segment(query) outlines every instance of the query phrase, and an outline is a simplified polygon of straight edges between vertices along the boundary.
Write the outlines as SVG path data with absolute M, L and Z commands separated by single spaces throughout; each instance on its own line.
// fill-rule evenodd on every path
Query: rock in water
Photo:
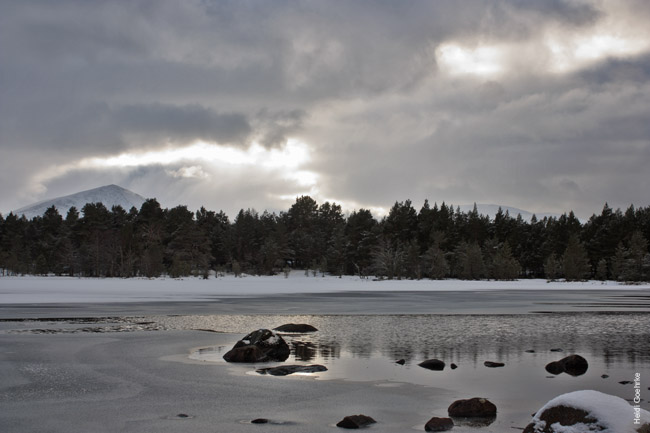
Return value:
M 250 363 L 259 362 L 268 362 L 272 361 L 283 362 L 290 356 L 290 349 L 288 345 L 281 336 L 270 330 L 266 329 L 261 329 L 252 332 L 236 343 L 233 348 L 222 357 L 228 362 L 246 362 Z
M 487 367 L 494 368 L 506 366 L 504 365 L 506 364 L 499 362 L 485 361 L 484 364 Z
M 396 363 L 396 364 L 403 365 L 407 362 L 406 361 L 405 359 L 399 359 L 401 360 L 397 360 Z
M 278 327 L 274 328 L 275 331 L 283 332 L 298 333 L 305 333 L 314 332 L 318 331 L 318 329 L 308 324 L 295 324 L 291 323 L 289 324 L 285 324 Z
M 524 429 L 524 433 L 551 433 L 578 432 L 594 432 L 603 431 L 621 433 L 631 433 L 644 431 L 650 428 L 650 413 L 639 408 L 638 412 L 622 398 L 595 391 L 575 391 L 554 398 L 544 405 L 533 417 L 530 424 Z
M 585 358 L 578 355 L 571 355 L 550 363 L 545 366 L 546 371 L 552 374 L 557 375 L 563 372 L 573 376 L 579 376 L 584 374 L 588 369 L 588 363 Z
M 270 421 L 268 419 L 262 418 L 258 418 L 251 421 L 252 424 L 266 424 Z
M 274 376 L 284 376 L 289 375 L 295 373 L 308 373 L 323 372 L 328 370 L 325 366 L 316 364 L 314 365 L 287 365 L 269 368 L 265 368 L 256 370 L 257 373 L 262 374 L 268 374 Z
M 430 359 L 424 361 L 419 364 L 417 364 L 421 367 L 432 370 L 438 371 L 442 371 L 445 367 L 445 363 L 443 361 L 436 359 Z
M 453 428 L 454 424 L 451 418 L 447 418 L 433 417 L 425 425 L 425 431 L 430 432 L 434 432 L 447 431 Z
M 368 416 L 360 414 L 361 415 L 353 415 L 344 417 L 341 421 L 336 424 L 337 427 L 349 429 L 357 429 L 377 422 L 374 419 Z
M 495 405 L 486 399 L 478 397 L 464 400 L 457 400 L 450 405 L 448 409 L 448 414 L 452 417 L 482 417 L 487 418 L 496 416 L 497 409 Z

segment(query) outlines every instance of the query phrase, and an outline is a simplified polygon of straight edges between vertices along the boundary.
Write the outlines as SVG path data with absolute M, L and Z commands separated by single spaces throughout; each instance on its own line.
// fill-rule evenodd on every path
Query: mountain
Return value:
M 30 219 L 36 216 L 41 216 L 50 206 L 55 206 L 61 215 L 65 217 L 69 209 L 73 206 L 80 211 L 86 203 L 103 203 L 109 210 L 114 206 L 120 205 L 127 211 L 132 207 L 139 209 L 146 199 L 131 191 L 116 185 L 108 185 L 80 192 L 74 194 L 39 202 L 14 211 L 17 216 L 23 215 L 27 218 Z
M 533 213 L 528 211 L 512 207 L 492 204 L 477 204 L 477 210 L 480 215 L 489 216 L 493 220 L 500 207 L 503 213 L 508 212 L 511 217 L 516 218 L 519 213 L 521 215 L 523 220 L 528 221 L 532 218 Z M 467 213 L 473 210 L 474 204 L 470 205 L 460 205 L 459 207 L 462 212 Z M 547 216 L 550 217 L 557 217 L 558 215 L 547 213 L 542 213 L 540 214 L 535 214 L 538 220 L 542 219 Z

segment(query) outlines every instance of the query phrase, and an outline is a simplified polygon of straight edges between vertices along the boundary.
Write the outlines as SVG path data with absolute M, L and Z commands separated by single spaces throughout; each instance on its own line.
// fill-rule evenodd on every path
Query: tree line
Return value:
M 88 203 L 80 211 L 73 206 L 64 217 L 52 206 L 42 215 L 29 220 L 11 213 L 0 217 L 0 275 L 47 274 L 92 277 L 179 277 L 193 275 L 207 277 L 213 273 L 271 275 L 297 269 L 317 274 L 372 276 L 390 279 L 495 279 L 538 278 L 576 280 L 591 279 L 629 281 L 647 281 L 650 277 L 650 257 L 647 240 L 650 235 L 650 207 L 612 210 L 606 203 L 600 215 L 595 214 L 583 225 L 572 212 L 557 217 L 532 218 L 528 221 L 500 209 L 494 218 L 479 214 L 476 208 L 466 213 L 444 203 L 431 205 L 426 200 L 418 212 L 409 200 L 395 203 L 385 217 L 378 219 L 367 209 L 356 210 L 346 216 L 338 204 L 327 202 L 319 204 L 309 196 L 300 196 L 286 212 L 261 214 L 252 209 L 240 210 L 232 222 L 225 213 L 200 209 L 193 213 L 185 205 L 163 210 L 156 199 L 149 199 L 138 209 L 126 210 L 119 206 L 108 209 L 101 203 Z

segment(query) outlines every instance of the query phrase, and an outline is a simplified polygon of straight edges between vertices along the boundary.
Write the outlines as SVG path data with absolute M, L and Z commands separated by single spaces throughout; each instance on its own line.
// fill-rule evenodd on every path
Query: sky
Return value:
M 194 210 L 202 206 L 234 216 L 239 209 L 287 210 L 299 195 L 340 203 L 345 211 L 366 208 L 381 216 L 397 201 L 410 199 L 418 210 L 424 200 L 446 204 L 495 203 L 540 213 L 574 211 L 583 218 L 600 211 L 606 201 L 613 207 L 650 206 L 650 2 L 644 0 L 606 1 L 523 0 L 349 1 L 145 0 L 123 1 L 48 0 L 0 1 L 0 211 L 4 213 L 38 201 L 113 183 L 171 207 L 181 204 Z

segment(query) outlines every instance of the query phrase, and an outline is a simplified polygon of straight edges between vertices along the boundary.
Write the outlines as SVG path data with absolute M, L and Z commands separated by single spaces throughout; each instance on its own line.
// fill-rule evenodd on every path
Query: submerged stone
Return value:
M 274 376 L 284 376 L 296 373 L 308 373 L 323 372 L 328 370 L 325 366 L 316 364 L 314 365 L 287 365 L 275 367 L 259 369 L 255 371 L 260 374 L 268 374 Z
M 295 324 L 291 323 L 289 324 L 285 324 L 278 327 L 274 328 L 275 331 L 283 332 L 298 333 L 304 333 L 315 332 L 319 330 L 312 325 L 306 324 Z
M 337 427 L 349 429 L 358 429 L 377 422 L 374 419 L 368 416 L 360 414 L 361 415 L 353 415 L 344 417 L 343 420 L 339 421 L 336 425 Z

